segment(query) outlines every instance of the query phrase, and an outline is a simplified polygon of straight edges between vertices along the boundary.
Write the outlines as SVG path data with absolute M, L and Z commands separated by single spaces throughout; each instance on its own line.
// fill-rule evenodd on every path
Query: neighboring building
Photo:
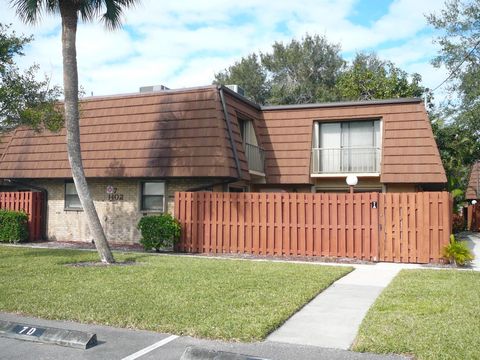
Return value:
M 480 161 L 477 161 L 472 165 L 469 178 L 469 181 L 466 193 L 466 199 L 469 200 L 475 200 L 480 201 Z
M 143 214 L 173 211 L 174 191 L 288 191 L 305 192 L 346 191 L 345 176 L 353 172 L 361 179 L 355 190 L 393 192 L 443 189 L 446 178 L 425 109 L 420 99 L 409 99 L 284 106 L 259 106 L 226 87 L 207 86 L 198 88 L 154 91 L 134 94 L 87 98 L 81 102 L 82 152 L 85 170 L 97 209 L 109 241 L 122 243 L 137 242 L 140 237 L 135 225 Z M 54 240 L 89 241 L 90 236 L 71 177 L 66 151 L 64 130 L 58 133 L 39 133 L 26 129 L 17 129 L 13 134 L 3 137 L 0 146 L 0 179 L 5 179 L 3 189 L 45 189 L 48 194 L 48 238 Z

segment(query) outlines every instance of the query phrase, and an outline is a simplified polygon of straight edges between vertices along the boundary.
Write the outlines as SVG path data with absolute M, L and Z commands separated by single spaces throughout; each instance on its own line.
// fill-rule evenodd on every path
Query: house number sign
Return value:
M 108 201 L 123 201 L 124 197 L 124 195 L 117 192 L 118 189 L 116 187 L 109 185 L 108 187 L 107 185 L 106 192 L 108 197 Z
M 12 330 L 14 333 L 22 335 L 33 336 L 38 337 L 42 335 L 44 333 L 45 329 L 41 328 L 31 327 L 30 326 L 16 325 Z

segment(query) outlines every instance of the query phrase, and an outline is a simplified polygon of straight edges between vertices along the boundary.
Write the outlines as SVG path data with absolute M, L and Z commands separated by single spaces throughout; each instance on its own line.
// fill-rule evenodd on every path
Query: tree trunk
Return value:
M 92 235 L 98 252 L 103 263 L 113 263 L 114 259 L 95 208 L 86 180 L 82 161 L 80 141 L 79 118 L 78 83 L 78 77 L 76 55 L 76 36 L 78 17 L 77 10 L 72 6 L 72 2 L 60 1 L 60 9 L 62 21 L 62 44 L 64 93 L 65 97 L 64 105 L 65 109 L 66 137 L 68 157 L 75 185 L 90 231 Z

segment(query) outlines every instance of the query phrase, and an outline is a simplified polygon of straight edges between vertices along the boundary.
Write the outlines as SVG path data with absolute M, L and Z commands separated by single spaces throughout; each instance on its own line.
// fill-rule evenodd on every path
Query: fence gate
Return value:
M 390 193 L 380 194 L 379 227 L 380 231 L 379 252 L 379 261 L 410 263 L 420 263 L 439 262 L 441 255 L 442 247 L 448 243 L 451 230 L 452 199 L 448 192 L 418 192 L 416 193 Z
M 43 232 L 43 216 L 47 216 L 43 212 L 43 194 L 39 192 L 21 191 L 23 192 L 0 192 L 0 209 L 3 209 L 17 211 L 24 211 L 28 216 L 29 241 L 35 241 L 42 240 Z

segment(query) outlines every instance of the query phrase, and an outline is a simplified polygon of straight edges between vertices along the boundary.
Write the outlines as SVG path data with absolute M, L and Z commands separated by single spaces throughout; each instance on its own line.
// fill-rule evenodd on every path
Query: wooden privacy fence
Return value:
M 180 192 L 175 194 L 175 215 L 182 225 L 182 236 L 176 247 L 178 251 L 213 253 L 234 253 L 259 255 L 343 257 L 374 261 L 425 263 L 439 260 L 442 246 L 448 244 L 451 227 L 451 198 L 447 192 L 433 192 L 394 194 L 364 193 L 352 194 L 268 193 L 225 193 L 203 192 Z
M 43 213 L 43 194 L 40 192 L 35 192 L 23 191 L 21 192 L 0 192 L 0 209 L 19 211 L 24 211 L 28 216 L 29 241 L 36 241 L 42 239 L 42 216 L 46 216 Z
M 480 231 L 480 207 L 479 203 L 474 205 L 469 205 L 467 209 L 467 230 L 472 231 Z

